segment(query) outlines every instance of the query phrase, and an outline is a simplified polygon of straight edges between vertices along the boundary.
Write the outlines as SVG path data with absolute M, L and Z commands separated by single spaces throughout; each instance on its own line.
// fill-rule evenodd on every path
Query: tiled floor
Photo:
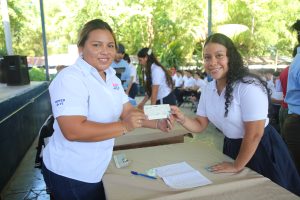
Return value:
M 34 162 L 36 151 L 35 146 L 36 148 L 37 140 L 35 140 L 23 159 L 15 173 L 9 182 L 3 190 L 2 199 L 5 200 L 46 200 L 50 199 L 48 194 L 46 194 L 45 188 L 45 184 L 42 177 L 41 170 L 34 168 Z
M 4 189 L 1 194 L 1 200 L 49 200 L 50 198 L 48 194 L 46 194 L 45 185 L 40 169 L 34 168 L 34 162 L 36 151 L 35 147 L 37 146 L 37 139 L 36 139 L 26 154 L 17 170 L 14 175 Z M 193 138 L 185 137 L 185 142 L 192 142 L 199 139 L 203 141 L 216 148 L 221 150 L 223 141 L 223 137 L 213 126 L 209 126 L 205 133 L 197 135 Z M 185 105 L 182 109 L 186 114 L 191 116 L 195 114 L 189 105 Z M 144 129 L 139 129 L 142 131 Z

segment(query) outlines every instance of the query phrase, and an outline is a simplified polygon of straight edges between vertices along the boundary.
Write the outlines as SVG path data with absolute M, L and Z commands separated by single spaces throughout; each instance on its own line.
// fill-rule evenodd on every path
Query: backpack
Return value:
M 40 168 L 41 170 L 42 164 L 42 153 L 43 147 L 44 149 L 47 144 L 49 139 L 52 135 L 54 131 L 53 126 L 54 122 L 54 118 L 53 115 L 50 115 L 46 120 L 45 122 L 40 129 L 39 133 L 38 146 L 36 147 L 37 151 L 36 154 L 35 163 L 34 167 L 36 168 Z

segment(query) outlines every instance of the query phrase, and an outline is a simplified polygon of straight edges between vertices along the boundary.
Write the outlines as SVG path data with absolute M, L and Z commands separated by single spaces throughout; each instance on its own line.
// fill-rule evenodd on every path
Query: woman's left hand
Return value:
M 208 170 L 214 173 L 236 173 L 241 171 L 243 169 L 237 169 L 234 165 L 234 163 L 230 162 L 221 162 L 223 163 L 219 163 L 208 168 Z

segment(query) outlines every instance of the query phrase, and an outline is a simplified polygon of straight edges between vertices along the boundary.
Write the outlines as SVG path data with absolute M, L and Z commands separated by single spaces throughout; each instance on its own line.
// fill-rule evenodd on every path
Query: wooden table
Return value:
M 223 161 L 231 161 L 231 159 L 215 149 L 200 141 L 195 142 L 182 143 L 135 149 L 123 150 L 114 152 L 114 154 L 120 153 L 124 153 L 131 163 L 128 167 L 120 169 L 117 168 L 112 160 L 103 178 L 106 195 L 107 200 L 144 200 L 148 199 L 165 200 L 184 200 L 188 199 L 215 200 L 219 199 L 234 200 L 277 200 L 289 199 L 287 200 L 299 199 L 299 197 L 293 194 L 257 173 L 247 168 L 237 174 L 227 173 L 215 174 L 207 171 L 204 167 Z M 153 180 L 138 176 L 131 175 L 130 172 L 132 170 L 145 173 L 147 169 L 185 161 L 195 169 L 201 172 L 202 174 L 213 182 L 212 184 L 187 190 L 178 190 L 170 188 L 164 183 L 162 179 Z
M 130 134 L 119 137 L 115 139 L 114 151 L 119 150 L 123 150 L 127 149 L 138 148 L 154 146 L 169 144 L 179 143 L 183 143 L 184 141 L 184 136 L 187 136 L 192 137 L 192 134 L 187 132 L 186 130 L 176 130 L 169 133 L 157 132 L 152 132 L 140 134 Z

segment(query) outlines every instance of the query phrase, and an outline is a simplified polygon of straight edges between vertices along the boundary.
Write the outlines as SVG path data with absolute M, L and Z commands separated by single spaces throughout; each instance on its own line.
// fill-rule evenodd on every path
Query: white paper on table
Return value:
M 182 163 L 178 163 L 155 168 L 156 174 L 163 179 L 166 184 L 171 187 L 177 189 L 185 189 L 197 187 L 202 186 L 213 183 L 198 171 L 193 168 L 188 164 L 185 162 L 180 162 Z
M 144 111 L 145 115 L 147 115 L 149 120 L 160 119 L 164 119 L 169 117 L 171 111 L 170 106 L 169 104 L 160 104 L 158 105 L 145 105 L 144 107 Z

